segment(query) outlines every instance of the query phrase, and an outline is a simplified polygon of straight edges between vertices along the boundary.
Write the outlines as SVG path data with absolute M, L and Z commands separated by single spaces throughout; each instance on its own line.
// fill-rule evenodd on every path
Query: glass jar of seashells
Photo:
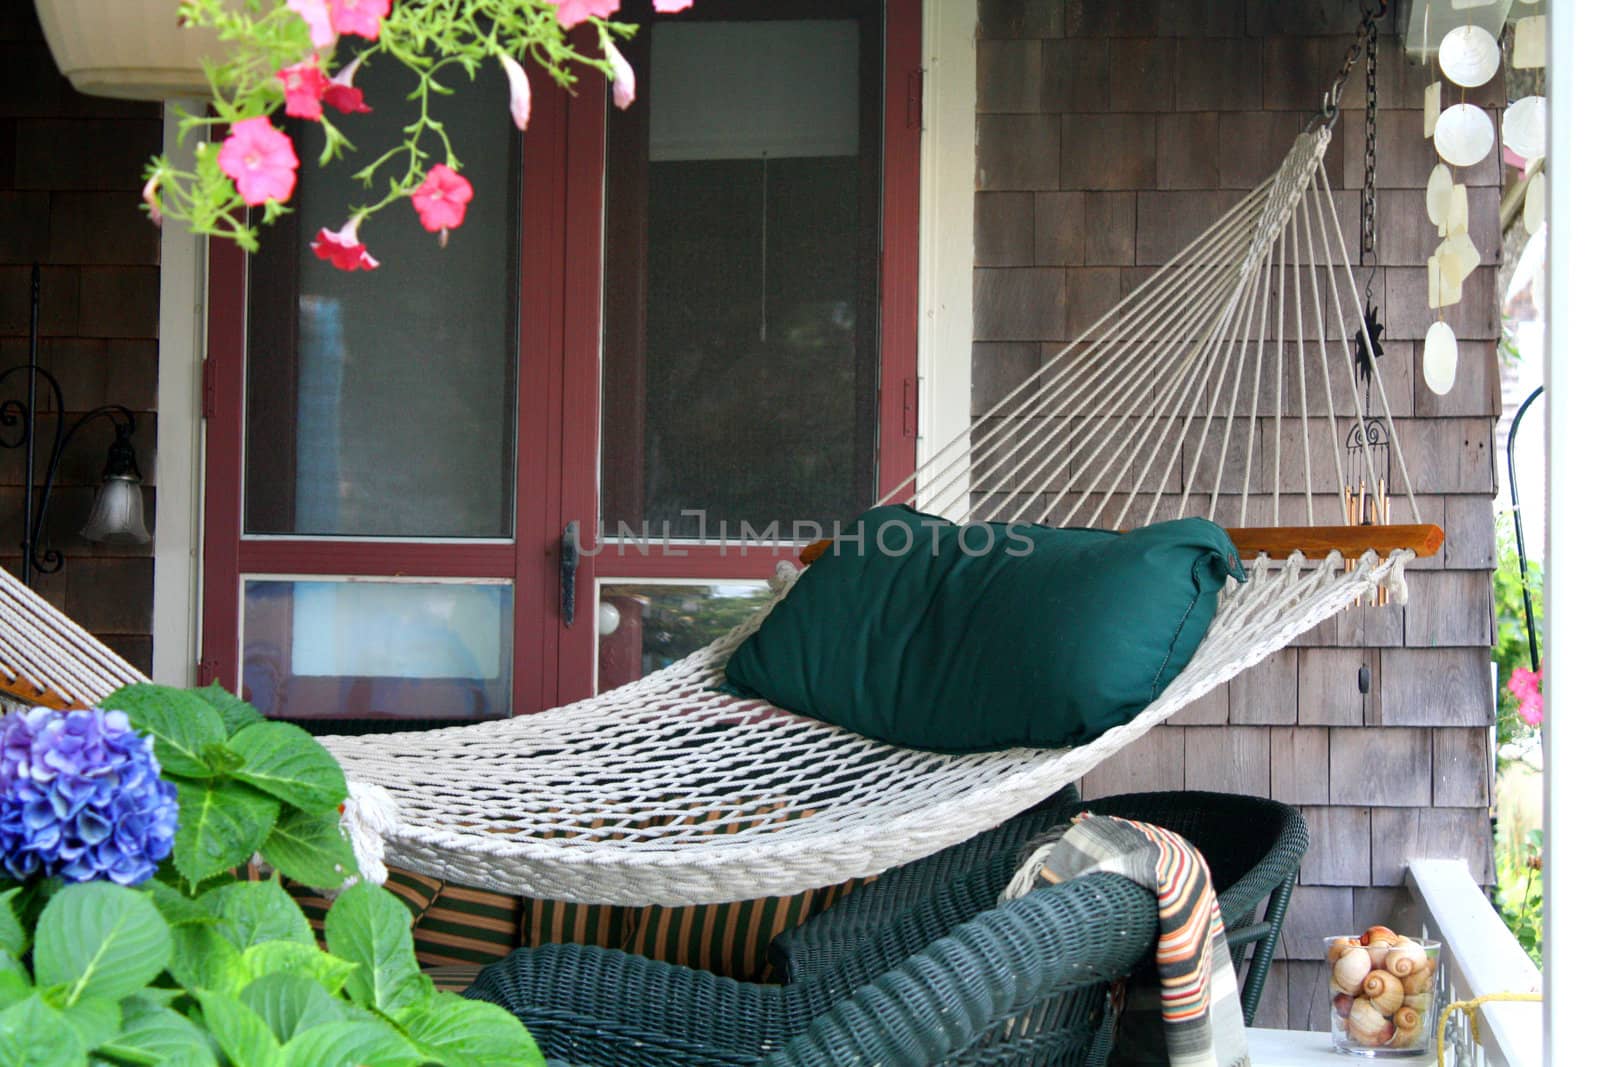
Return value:
M 1327 937 L 1324 943 L 1330 967 L 1331 1026 L 1334 1047 L 1341 1052 L 1376 1057 L 1419 1055 L 1425 1052 L 1436 1024 L 1439 981 L 1439 941 L 1402 936 L 1385 926 L 1373 926 L 1358 936 Z

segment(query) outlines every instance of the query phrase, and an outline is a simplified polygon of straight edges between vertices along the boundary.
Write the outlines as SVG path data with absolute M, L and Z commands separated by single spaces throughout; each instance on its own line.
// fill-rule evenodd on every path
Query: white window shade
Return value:
M 649 158 L 653 161 L 849 156 L 857 154 L 859 137 L 859 33 L 853 20 L 776 20 L 753 22 L 659 23 L 652 28 L 649 83 L 650 121 Z

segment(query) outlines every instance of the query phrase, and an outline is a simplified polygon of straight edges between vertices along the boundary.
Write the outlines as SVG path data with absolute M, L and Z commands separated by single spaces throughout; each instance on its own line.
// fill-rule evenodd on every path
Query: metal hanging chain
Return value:
M 1329 89 L 1324 93 L 1321 111 L 1321 116 L 1330 127 L 1336 120 L 1345 85 L 1355 65 L 1366 49 L 1369 41 L 1375 42 L 1378 33 L 1377 20 L 1388 13 L 1388 0 L 1378 0 L 1377 9 L 1368 8 L 1363 2 L 1361 22 L 1355 39 L 1347 51 L 1338 73 Z
M 1376 163 L 1378 36 L 1373 14 L 1365 13 L 1364 25 L 1372 28 L 1364 34 L 1366 41 L 1366 87 L 1364 181 L 1361 204 L 1361 264 L 1374 268 L 1367 281 L 1366 294 L 1369 303 L 1376 269 Z

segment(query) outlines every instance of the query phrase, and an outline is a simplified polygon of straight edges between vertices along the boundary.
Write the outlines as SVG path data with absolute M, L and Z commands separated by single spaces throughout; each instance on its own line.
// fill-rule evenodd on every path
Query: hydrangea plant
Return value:
M 347 788 L 340 767 L 313 737 L 292 724 L 271 721 L 216 686 L 193 692 L 139 684 L 110 695 L 99 709 L 65 712 L 37 708 L 7 713 L 0 724 L 0 1064 L 77 1067 L 93 1064 L 160 1064 L 178 1067 L 297 1067 L 539 1065 L 544 1060 L 522 1024 L 498 1007 L 438 991 L 417 966 L 406 906 L 378 886 L 363 882 L 343 891 L 327 914 L 324 949 L 280 877 L 323 888 L 341 887 L 357 865 L 338 823 Z M 241 876 L 254 856 L 271 866 L 265 881 Z
M 293 123 L 316 123 L 323 133 L 322 165 L 354 148 L 332 116 L 404 107 L 410 116 L 400 143 L 362 151 L 357 202 L 345 220 L 327 220 L 312 247 L 318 256 L 344 271 L 373 270 L 379 263 L 358 236 L 362 221 L 393 204 L 409 202 L 423 228 L 445 242 L 450 231 L 462 225 L 474 191 L 467 175 L 471 161 L 458 158 L 444 124 L 429 110 L 432 99 L 447 92 L 439 76 L 456 67 L 475 77 L 483 67 L 497 70 L 506 80 L 510 120 L 525 131 L 531 118 L 531 92 L 526 65 L 537 65 L 564 87 L 574 86 L 579 68 L 593 68 L 611 79 L 614 104 L 626 108 L 636 95 L 635 75 L 616 42 L 630 39 L 636 27 L 609 21 L 621 0 L 184 0 L 177 6 L 181 23 L 215 30 L 224 45 L 225 60 L 206 69 L 212 93 L 208 115 L 180 111 L 182 132 L 197 135 L 192 163 L 159 156 L 148 165 L 143 196 L 151 219 L 180 218 L 196 233 L 232 239 L 249 252 L 258 248 L 258 226 L 287 212 L 302 164 L 286 127 Z M 415 77 L 417 88 L 403 100 L 367 100 L 361 86 L 361 70 L 379 59 L 400 64 Z M 656 12 L 677 12 L 689 7 L 693 0 L 653 0 Z M 568 32 L 586 24 L 595 44 L 575 45 Z

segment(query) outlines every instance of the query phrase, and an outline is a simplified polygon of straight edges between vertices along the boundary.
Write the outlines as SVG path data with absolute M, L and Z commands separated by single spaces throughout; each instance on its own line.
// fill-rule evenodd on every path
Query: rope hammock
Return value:
M 45 706 L 60 709 L 88 706 L 124 685 L 148 680 L 138 670 L 7 571 L 0 569 L 0 703 L 11 702 L 28 706 Z
M 714 692 L 731 652 L 762 622 L 764 611 L 702 650 L 624 687 L 542 714 L 417 733 L 324 738 L 353 784 L 346 819 L 385 840 L 388 862 L 467 884 L 527 896 L 619 905 L 711 903 L 786 894 L 882 872 L 968 838 L 1050 795 L 1182 708 L 1351 604 L 1382 592 L 1402 603 L 1404 561 L 1438 549 L 1441 531 L 1421 523 L 1381 379 L 1372 378 L 1381 415 L 1362 419 L 1350 472 L 1334 412 L 1362 396 L 1348 352 L 1366 327 L 1323 159 L 1330 136 L 1326 126 L 1300 136 L 1279 170 L 886 497 L 955 519 L 1121 526 L 1190 514 L 1237 519 L 1234 542 L 1253 563 L 1248 583 L 1229 583 L 1207 636 L 1186 668 L 1140 716 L 1085 745 L 1065 750 L 1020 749 L 961 756 L 897 748 L 761 703 Z M 1391 441 L 1415 526 L 1387 526 L 1388 465 L 1378 453 L 1381 439 Z M 63 692 L 98 697 L 130 677 L 114 666 L 100 679 Z M 18 644 L 0 630 L 0 656 L 23 657 L 46 644 L 33 632 Z M 60 665 L 8 657 L 31 680 Z M 771 583 L 780 598 L 799 573 L 785 562 Z M 1382 506 L 1352 505 L 1347 475 Z

